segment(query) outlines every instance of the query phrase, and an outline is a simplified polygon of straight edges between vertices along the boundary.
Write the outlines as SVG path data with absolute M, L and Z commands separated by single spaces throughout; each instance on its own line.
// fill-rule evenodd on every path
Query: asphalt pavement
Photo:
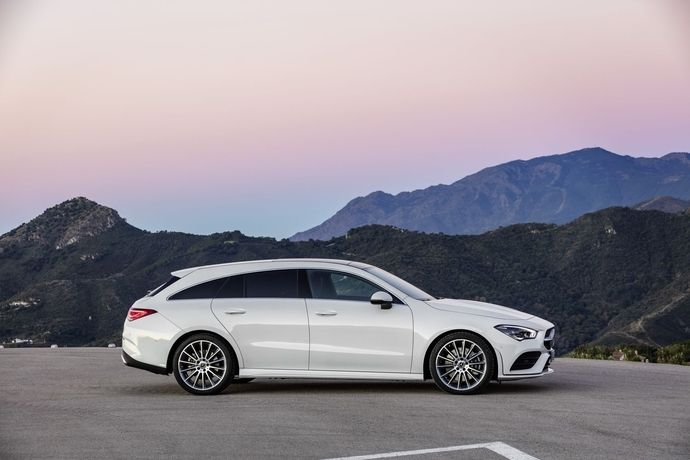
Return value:
M 620 459 L 690 459 L 690 367 L 622 362 L 557 359 L 553 366 L 555 373 L 538 379 L 491 385 L 483 395 L 455 396 L 439 391 L 432 382 L 258 380 L 248 384 L 230 386 L 222 395 L 207 397 L 191 396 L 178 387 L 172 376 L 161 376 L 122 366 L 119 349 L 78 348 L 30 349 L 0 349 L 0 459 L 199 458 L 294 458 L 317 459 L 385 454 L 412 459 Z

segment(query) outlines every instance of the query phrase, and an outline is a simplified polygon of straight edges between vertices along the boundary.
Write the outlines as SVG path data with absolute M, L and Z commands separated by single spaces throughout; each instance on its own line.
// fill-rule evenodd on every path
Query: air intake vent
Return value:
M 519 356 L 511 367 L 511 371 L 524 370 L 532 368 L 536 363 L 541 356 L 541 352 L 537 351 L 533 351 L 531 352 L 526 352 Z
M 551 328 L 547 330 L 545 334 L 544 345 L 547 350 L 551 350 L 553 346 L 553 342 L 555 338 L 555 328 Z

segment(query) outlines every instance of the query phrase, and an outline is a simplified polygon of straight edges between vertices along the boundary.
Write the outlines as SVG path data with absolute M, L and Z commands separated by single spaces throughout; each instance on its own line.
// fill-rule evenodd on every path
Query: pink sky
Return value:
M 322 222 L 354 197 L 380 189 L 391 193 L 455 181 L 486 166 L 597 145 L 622 154 L 651 157 L 690 149 L 690 5 L 682 0 L 476 1 L 205 1 L 0 0 L 0 234 L 64 200 L 81 194 L 118 210 L 131 224 L 151 230 L 166 229 L 202 233 L 238 229 L 248 234 L 284 237 Z

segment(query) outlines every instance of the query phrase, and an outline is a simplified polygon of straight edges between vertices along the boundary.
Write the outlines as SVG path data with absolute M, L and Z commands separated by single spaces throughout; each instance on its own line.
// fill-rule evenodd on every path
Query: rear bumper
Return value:
M 136 360 L 130 356 L 123 350 L 121 356 L 124 365 L 131 367 L 148 371 L 156 374 L 167 375 L 169 374 L 166 368 L 161 367 L 141 362 Z

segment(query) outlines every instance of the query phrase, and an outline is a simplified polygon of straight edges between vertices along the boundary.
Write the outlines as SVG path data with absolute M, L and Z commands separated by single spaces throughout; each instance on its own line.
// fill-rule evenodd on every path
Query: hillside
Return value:
M 503 226 L 526 222 L 566 223 L 586 213 L 614 206 L 629 206 L 657 196 L 667 195 L 683 199 L 690 199 L 690 153 L 672 153 L 659 158 L 638 158 L 618 155 L 600 148 L 590 148 L 564 154 L 540 157 L 526 161 L 518 160 L 485 169 L 449 185 L 439 185 L 420 190 L 392 195 L 379 191 L 354 199 L 325 222 L 311 229 L 295 234 L 291 239 L 298 242 L 311 239 L 324 240 L 343 235 L 352 228 L 370 224 L 390 225 L 412 230 L 450 234 L 477 234 Z
M 203 236 L 167 232 L 149 233 L 127 224 L 115 211 L 80 197 L 60 204 L 35 219 L 0 237 L 0 340 L 18 337 L 63 345 L 102 344 L 119 340 L 122 322 L 130 303 L 169 277 L 169 272 L 183 267 L 240 260 L 287 257 L 321 257 L 344 258 L 372 263 L 400 275 L 437 296 L 476 299 L 512 306 L 549 319 L 559 325 L 559 352 L 564 352 L 586 342 L 611 343 L 623 341 L 662 345 L 690 337 L 690 215 L 612 208 L 586 215 L 566 225 L 538 224 L 515 225 L 476 236 L 454 236 L 421 233 L 380 226 L 361 227 L 329 242 L 301 242 L 247 237 L 236 231 Z
M 666 196 L 658 196 L 630 207 L 637 210 L 653 210 L 671 213 L 681 213 L 690 209 L 690 200 L 682 200 L 677 198 Z

